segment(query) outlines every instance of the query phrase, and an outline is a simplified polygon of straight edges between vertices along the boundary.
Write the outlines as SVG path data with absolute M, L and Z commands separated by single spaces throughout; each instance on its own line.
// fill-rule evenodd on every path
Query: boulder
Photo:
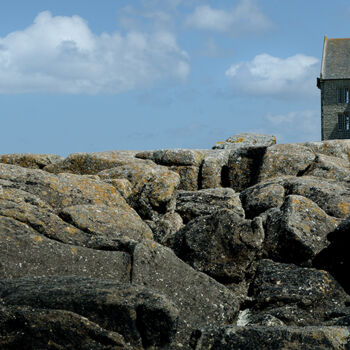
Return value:
M 148 225 L 142 221 L 135 211 L 131 209 L 127 211 L 123 208 L 111 207 L 104 205 L 78 205 L 76 206 L 66 207 L 60 212 L 60 216 L 79 229 L 92 235 L 97 235 L 113 239 L 123 238 L 124 239 L 129 238 L 140 242 L 143 239 L 149 239 L 153 238 L 152 232 Z
M 101 179 L 112 179 L 116 178 L 129 180 L 132 185 L 132 193 L 127 200 L 143 219 L 155 220 L 160 214 L 164 214 L 169 211 L 174 211 L 175 207 L 175 202 L 176 196 L 175 191 L 180 182 L 180 178 L 178 174 L 170 170 L 166 167 L 154 164 L 138 164 L 135 163 L 121 166 L 103 171 L 98 174 Z
M 23 154 L 14 154 L 0 155 L 0 163 L 16 165 L 27 168 L 42 169 L 46 166 L 54 164 L 59 162 L 63 160 L 64 158 L 58 155 L 48 154 L 37 154 L 25 153 Z
M 177 346 L 180 348 L 188 343 L 188 338 L 193 329 L 203 325 L 216 324 L 220 325 L 232 323 L 238 312 L 239 305 L 236 297 L 234 293 L 225 287 L 206 275 L 196 271 L 179 259 L 175 255 L 171 250 L 160 245 L 154 242 L 144 241 L 136 246 L 133 256 L 132 283 L 145 286 L 164 295 L 175 304 L 179 311 L 182 320 L 177 338 Z
M 149 151 L 139 152 L 136 154 L 136 158 L 145 159 L 151 160 L 158 164 L 162 165 L 171 166 L 195 166 L 199 167 L 208 151 L 209 150 L 203 150 L 181 149 L 165 149 L 161 150 Z
M 201 168 L 200 186 L 199 187 L 204 189 L 209 188 L 225 187 L 229 186 L 228 182 L 227 165 L 228 160 L 231 150 L 212 150 L 207 153 L 203 161 Z
M 223 283 L 240 283 L 251 274 L 254 267 L 254 261 L 259 253 L 264 239 L 264 232 L 261 218 L 257 218 L 253 220 L 246 220 L 231 210 L 223 209 L 210 215 L 200 217 L 191 221 L 176 234 L 176 240 L 173 249 L 180 258 L 197 270 L 205 273 Z
M 137 348 L 129 346 L 120 334 L 106 330 L 88 319 L 73 312 L 62 310 L 39 309 L 26 306 L 0 306 L 0 347 L 3 349 L 29 349 L 44 350 L 65 349 L 88 350 L 94 349 L 97 350 L 131 350 Z
M 169 169 L 174 172 L 180 175 L 180 182 L 178 186 L 178 190 L 194 191 L 198 190 L 199 184 L 198 182 L 199 178 L 199 167 L 197 166 L 170 166 Z
M 272 208 L 279 208 L 283 204 L 285 195 L 285 191 L 283 186 L 277 183 L 271 182 L 262 182 L 264 183 L 259 183 L 246 189 L 240 193 L 240 198 L 247 218 L 253 218 L 268 210 Z
M 216 149 L 236 149 L 242 147 L 249 147 L 253 146 L 262 147 L 268 147 L 276 144 L 276 137 L 272 135 L 255 134 L 249 133 L 242 133 L 230 137 L 222 142 L 218 142 L 211 148 Z
M 229 209 L 235 212 L 238 216 L 244 217 L 244 211 L 238 193 L 229 188 L 213 188 L 211 189 L 204 189 L 197 191 L 177 191 L 176 202 L 176 211 L 180 214 L 184 221 L 186 223 L 197 217 L 205 215 L 209 215 L 218 210 L 223 209 Z
M 139 286 L 103 280 L 78 277 L 43 277 L 39 278 L 27 277 L 14 280 L 0 280 L 0 297 L 5 306 L 12 305 L 16 306 L 23 305 L 39 309 L 60 310 L 66 310 L 85 317 L 90 321 L 109 331 L 119 333 L 129 342 L 137 348 L 162 347 L 170 344 L 177 330 L 178 312 L 174 305 L 162 296 Z
M 342 288 L 328 272 L 307 268 L 302 268 L 292 264 L 277 263 L 270 260 L 261 260 L 259 264 L 249 292 L 253 300 L 251 310 L 251 314 L 269 315 L 275 317 L 280 320 L 285 324 L 291 326 L 304 326 L 319 325 L 328 318 L 329 311 L 345 305 L 349 300 L 349 297 Z
M 0 278 L 16 278 L 24 276 L 72 275 L 77 275 L 89 277 L 110 279 L 125 282 L 130 282 L 130 277 L 131 259 L 129 254 L 119 251 L 108 251 L 91 249 L 75 245 L 61 243 L 56 240 L 48 238 L 38 232 L 26 224 L 9 217 L 0 216 Z
M 319 142 L 311 142 L 301 143 L 302 146 L 309 148 L 312 152 L 328 156 L 340 158 L 346 161 L 349 161 L 350 144 L 349 140 L 344 139 L 342 140 L 327 140 Z
M 67 157 L 59 162 L 46 166 L 44 170 L 55 174 L 62 173 L 70 173 L 83 175 L 96 174 L 103 170 L 131 163 L 136 163 L 140 160 L 135 159 L 135 155 L 138 151 L 108 151 L 104 152 L 82 153 L 75 153 L 71 154 Z
M 350 266 L 349 248 L 350 240 L 350 217 L 341 223 L 333 232 L 329 233 L 327 238 L 331 242 L 329 246 L 320 252 L 316 257 L 313 262 L 315 267 L 329 271 L 348 293 L 350 293 L 350 282 L 348 277 L 348 273 Z
M 270 178 L 286 175 L 299 176 L 303 174 L 313 162 L 315 159 L 315 153 L 306 147 L 298 144 L 279 144 L 267 148 L 266 152 L 262 160 L 262 164 L 260 168 L 260 172 L 258 178 L 258 182 L 261 182 Z
M 313 258 L 324 248 L 329 244 L 327 237 L 328 233 L 334 230 L 339 223 L 339 220 L 328 215 L 312 201 L 304 197 L 295 195 L 291 195 L 286 197 L 280 211 L 271 211 L 265 223 L 266 238 L 264 244 L 264 249 L 268 257 L 284 262 L 289 262 L 297 264 L 310 265 Z
M 236 191 L 239 192 L 257 183 L 259 172 L 261 166 L 262 160 L 266 151 L 266 147 L 259 147 L 255 146 L 253 147 L 242 147 L 230 153 L 227 165 L 227 168 L 223 168 L 222 178 L 222 182 Z
M 332 349 L 337 350 L 348 349 L 350 346 L 350 333 L 347 327 L 285 327 L 255 326 L 244 327 L 236 326 L 227 326 L 225 327 L 212 327 L 202 328 L 193 334 L 192 341 L 192 348 L 196 350 L 203 350 L 207 349 L 216 350 L 229 350 L 233 349 L 256 350 L 283 350 L 287 349 L 320 350 L 325 350 Z

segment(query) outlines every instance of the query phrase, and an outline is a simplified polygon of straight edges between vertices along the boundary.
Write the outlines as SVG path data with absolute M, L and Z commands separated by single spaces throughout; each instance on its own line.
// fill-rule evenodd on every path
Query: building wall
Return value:
M 329 80 L 321 81 L 321 132 L 322 140 L 333 139 L 350 139 L 350 130 L 338 130 L 338 114 L 349 113 L 350 116 L 350 103 L 338 103 L 337 89 L 342 88 L 350 88 L 350 79 L 345 79 L 343 80 Z

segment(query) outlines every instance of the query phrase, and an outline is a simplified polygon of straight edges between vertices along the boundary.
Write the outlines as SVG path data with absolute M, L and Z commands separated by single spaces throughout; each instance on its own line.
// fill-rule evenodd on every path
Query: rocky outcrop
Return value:
M 6 349 L 184 349 L 350 349 L 350 288 L 348 276 L 349 265 L 350 167 L 349 161 L 350 141 L 340 140 L 281 145 L 272 136 L 240 134 L 232 137 L 208 150 L 170 149 L 147 151 L 114 151 L 72 154 L 65 158 L 53 155 L 13 154 L 0 156 L 0 349 Z

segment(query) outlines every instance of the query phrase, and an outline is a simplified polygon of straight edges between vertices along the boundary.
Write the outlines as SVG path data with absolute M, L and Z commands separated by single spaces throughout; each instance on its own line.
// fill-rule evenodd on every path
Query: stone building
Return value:
M 317 80 L 317 86 L 321 91 L 321 134 L 322 140 L 333 139 L 346 139 L 350 138 L 350 49 L 350 38 L 327 38 L 325 35 L 320 76 Z

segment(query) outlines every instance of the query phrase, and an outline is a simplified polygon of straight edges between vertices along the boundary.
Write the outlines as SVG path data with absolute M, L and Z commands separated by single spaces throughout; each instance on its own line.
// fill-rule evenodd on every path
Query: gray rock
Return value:
M 26 153 L 22 154 L 14 154 L 0 155 L 0 163 L 16 165 L 27 168 L 42 169 L 46 166 L 57 163 L 63 160 L 64 158 L 58 155 L 48 154 L 37 154 Z
M 335 157 L 318 154 L 314 162 L 310 167 L 305 173 L 305 175 L 319 177 L 327 179 L 331 179 L 341 181 L 350 181 L 350 174 L 349 161 L 344 159 Z
M 227 164 L 231 150 L 214 150 L 207 153 L 203 161 L 201 168 L 201 172 L 200 187 L 204 189 L 208 188 L 227 187 L 228 185 L 227 181 L 228 177 L 227 172 Z
M 250 312 L 262 315 L 270 315 L 279 319 L 287 325 L 294 326 L 320 325 L 327 317 L 329 311 L 345 305 L 349 300 L 349 297 L 331 275 L 325 271 L 319 271 L 314 269 L 297 267 L 296 265 L 290 264 L 277 263 L 270 260 L 260 260 L 253 282 L 250 287 L 250 293 L 253 299 L 253 306 Z
M 70 173 L 83 175 L 84 174 L 96 174 L 103 170 L 126 164 L 141 162 L 135 158 L 136 151 L 107 151 L 105 152 L 81 153 L 75 153 L 71 154 L 67 157 L 59 162 L 46 166 L 44 170 L 55 174 L 62 173 Z
M 136 158 L 145 159 L 151 160 L 158 164 L 162 165 L 171 166 L 200 166 L 205 156 L 208 152 L 208 150 L 203 150 L 181 149 L 165 149 L 161 150 L 149 151 L 140 152 L 136 154 Z
M 32 307 L 24 306 L 0 306 L 0 347 L 5 350 L 27 349 L 44 350 L 65 349 L 88 350 L 131 350 L 137 348 L 127 345 L 123 337 L 118 333 L 109 331 L 90 321 L 86 318 L 70 311 L 60 310 L 37 309 Z
M 174 211 L 175 207 L 175 202 L 176 196 L 175 191 L 180 182 L 180 177 L 177 173 L 170 171 L 167 167 L 154 164 L 148 164 L 144 163 L 140 164 L 132 163 L 103 171 L 98 174 L 101 179 L 112 179 L 116 178 L 129 180 L 132 185 L 132 195 L 129 196 L 128 201 L 143 219 L 155 220 L 160 214 L 164 214 L 169 211 Z
M 331 242 L 329 246 L 319 253 L 314 260 L 314 265 L 316 268 L 323 269 L 329 271 L 348 293 L 350 293 L 350 282 L 348 276 L 350 265 L 349 249 L 350 239 L 349 233 L 350 229 L 350 218 L 345 219 L 334 231 L 329 234 L 327 238 Z
M 182 320 L 182 324 L 177 338 L 179 343 L 185 346 L 188 342 L 188 336 L 194 328 L 203 325 L 216 324 L 220 325 L 232 323 L 238 312 L 239 306 L 234 293 L 206 275 L 194 270 L 178 258 L 175 255 L 171 250 L 160 245 L 149 241 L 144 241 L 136 246 L 133 257 L 132 282 L 136 284 L 145 286 L 164 295 L 175 304 L 179 311 Z
M 227 165 L 227 168 L 223 167 L 222 180 L 226 187 L 230 187 L 239 192 L 257 183 L 260 169 L 264 155 L 266 151 L 266 147 L 255 147 L 242 147 L 230 153 Z
M 229 188 L 214 188 L 212 189 L 204 189 L 197 191 L 177 191 L 176 204 L 176 211 L 180 214 L 184 221 L 186 223 L 195 218 L 200 216 L 212 214 L 214 212 L 221 209 L 229 209 L 233 211 L 239 216 L 244 217 L 244 211 L 238 193 Z
M 319 142 L 311 142 L 301 143 L 302 146 L 309 148 L 312 152 L 328 156 L 340 158 L 346 161 L 350 160 L 349 159 L 350 145 L 350 140 L 343 139 L 345 140 L 327 140 Z
M 255 185 L 248 188 L 240 193 L 240 198 L 247 218 L 253 218 L 268 210 L 272 208 L 279 208 L 283 204 L 285 195 L 285 191 L 283 186 L 277 183 L 263 182 L 265 183 L 259 183 Z
M 168 168 L 172 171 L 176 172 L 180 177 L 180 183 L 178 187 L 179 190 L 194 191 L 198 190 L 199 185 L 198 180 L 199 182 L 199 167 L 197 166 L 171 166 Z
M 315 159 L 315 153 L 306 147 L 298 144 L 279 144 L 267 148 L 266 152 L 263 158 L 258 179 L 258 183 L 271 178 L 286 175 L 299 176 L 303 174 L 313 162 Z
M 268 256 L 279 261 L 299 264 L 310 265 L 312 259 L 324 248 L 328 245 L 327 234 L 335 229 L 339 223 L 338 219 L 329 216 L 312 201 L 302 196 L 291 195 L 286 197 L 283 205 L 279 211 L 270 212 L 265 223 L 266 238 L 264 244 L 264 248 Z
M 276 144 L 276 137 L 272 135 L 255 134 L 249 133 L 242 133 L 230 137 L 223 142 L 217 142 L 213 147 L 213 149 L 236 149 L 240 147 L 248 147 L 252 146 L 263 147 L 268 147 Z
M 177 240 L 173 249 L 180 258 L 197 270 L 205 273 L 223 283 L 240 283 L 253 272 L 254 262 L 262 246 L 264 235 L 261 218 L 257 218 L 252 221 L 244 219 L 231 210 L 223 209 L 210 215 L 200 217 L 191 221 L 177 233 Z
M 163 347 L 171 343 L 177 328 L 178 312 L 174 305 L 161 295 L 153 293 L 139 286 L 102 280 L 77 277 L 46 277 L 38 278 L 29 277 L 15 280 L 0 280 L 0 297 L 4 305 L 25 305 L 40 309 L 65 310 L 73 312 L 84 317 L 97 324 L 104 329 L 122 334 L 125 340 L 138 348 Z
M 131 260 L 129 254 L 123 252 L 113 251 L 106 251 L 90 249 L 84 247 L 61 243 L 40 234 L 28 225 L 8 217 L 0 216 L 0 278 L 15 278 L 27 276 L 67 275 L 67 274 L 98 278 L 110 279 L 125 282 L 130 282 L 130 276 Z
M 350 348 L 350 333 L 347 327 L 280 327 L 258 326 L 241 327 L 237 326 L 225 326 L 227 327 L 203 328 L 194 333 L 192 340 L 192 347 L 196 350 L 203 350 L 207 349 L 216 350 L 229 350 L 233 349 L 256 350 L 283 350 L 287 349 L 320 350 L 329 350 L 327 349 L 341 350 Z

